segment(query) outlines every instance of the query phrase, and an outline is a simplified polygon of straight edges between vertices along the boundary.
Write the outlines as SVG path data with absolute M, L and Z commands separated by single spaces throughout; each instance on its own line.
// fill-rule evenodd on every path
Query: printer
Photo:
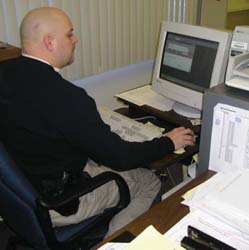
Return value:
M 228 62 L 226 75 L 225 84 L 232 87 L 241 89 L 249 91 L 249 26 L 236 26 L 233 35 L 230 52 L 229 60 Z

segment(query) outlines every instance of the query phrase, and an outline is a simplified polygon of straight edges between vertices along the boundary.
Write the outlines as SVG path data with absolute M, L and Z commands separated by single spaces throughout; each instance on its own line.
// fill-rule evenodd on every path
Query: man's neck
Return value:
M 56 72 L 59 72 L 61 70 L 59 68 L 55 67 L 54 67 L 51 65 L 50 64 L 50 63 L 45 60 L 41 59 L 42 58 L 37 57 L 24 53 L 22 53 L 22 56 L 34 59 L 42 62 L 47 64 L 53 67 Z

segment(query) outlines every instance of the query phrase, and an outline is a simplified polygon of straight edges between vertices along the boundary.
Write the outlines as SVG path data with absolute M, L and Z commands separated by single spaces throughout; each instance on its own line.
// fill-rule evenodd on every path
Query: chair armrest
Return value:
M 111 181 L 115 181 L 118 187 L 119 191 L 120 198 L 118 204 L 115 206 L 118 208 L 123 208 L 127 206 L 129 204 L 130 200 L 130 194 L 129 189 L 124 179 L 119 175 L 113 172 L 105 172 L 91 178 L 86 182 L 75 185 L 69 190 L 65 191 L 63 195 L 62 195 L 57 198 L 57 197 L 50 200 L 42 200 L 44 199 L 39 200 L 39 203 L 44 207 L 50 210 L 51 209 L 55 209 L 61 206 L 66 204 L 71 201 L 82 196 Z
M 41 199 L 37 199 L 37 214 L 39 221 L 46 236 L 47 241 L 53 245 L 58 243 L 56 236 L 49 213 L 49 209 L 55 209 L 73 200 L 74 199 L 82 196 L 111 181 L 115 181 L 118 187 L 119 191 L 119 202 L 114 206 L 107 209 L 102 213 L 97 216 L 92 222 L 79 230 L 73 237 L 82 237 L 83 231 L 85 235 L 85 233 L 90 232 L 93 228 L 102 224 L 112 217 L 122 209 L 128 205 L 130 201 L 130 194 L 129 189 L 124 179 L 119 175 L 115 173 L 111 172 L 104 172 L 94 177 L 83 183 L 79 183 L 78 185 L 74 185 L 60 197 L 49 200 Z

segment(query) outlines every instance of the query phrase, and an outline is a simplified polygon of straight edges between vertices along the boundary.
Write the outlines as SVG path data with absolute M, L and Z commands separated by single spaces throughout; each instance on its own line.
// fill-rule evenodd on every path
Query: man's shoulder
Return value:
M 0 74 L 4 75 L 5 80 L 10 81 L 16 81 L 20 82 L 27 87 L 31 88 L 35 88 L 39 93 L 48 91 L 47 95 L 51 91 L 64 96 L 72 95 L 76 98 L 78 96 L 82 98 L 82 96 L 88 96 L 85 90 L 77 86 L 70 81 L 62 77 L 60 73 L 56 72 L 53 67 L 46 63 L 27 57 L 21 56 L 18 58 L 9 60 L 0 64 Z
M 0 68 L 1 70 L 10 68 L 11 66 L 12 68 L 15 67 L 20 63 L 21 63 L 20 58 L 21 60 L 21 57 L 17 57 L 17 58 L 10 59 L 5 61 L 0 62 Z
M 0 63 L 0 67 L 3 72 L 7 72 L 12 71 L 12 74 L 18 74 L 22 73 L 27 75 L 27 73 L 32 74 L 40 75 L 44 70 L 44 69 L 49 70 L 51 70 L 52 67 L 36 60 L 29 58 L 21 56 L 20 57 L 8 60 Z

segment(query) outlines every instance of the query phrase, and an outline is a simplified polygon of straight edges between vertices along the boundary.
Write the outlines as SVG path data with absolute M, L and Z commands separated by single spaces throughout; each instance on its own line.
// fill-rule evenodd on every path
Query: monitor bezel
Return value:
M 219 43 L 215 60 L 212 74 L 209 88 L 214 86 L 220 83 L 224 82 L 226 68 L 229 55 L 230 43 L 231 43 L 232 33 L 227 31 L 217 30 L 205 27 L 186 24 L 166 21 L 163 21 L 162 25 L 156 59 L 153 75 L 152 84 L 152 88 L 157 92 L 163 95 L 176 101 L 194 108 L 201 110 L 202 106 L 203 92 L 191 88 L 191 86 L 188 87 L 184 86 L 184 87 L 172 82 L 166 80 L 160 77 L 160 72 L 166 37 L 168 32 L 207 40 L 217 42 Z

